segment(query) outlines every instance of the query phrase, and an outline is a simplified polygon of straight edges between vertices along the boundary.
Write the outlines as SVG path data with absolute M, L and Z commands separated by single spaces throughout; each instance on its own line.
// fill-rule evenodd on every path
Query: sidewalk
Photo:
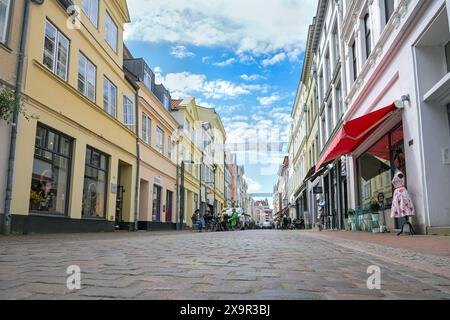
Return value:
M 324 231 L 320 233 L 324 236 L 336 237 L 344 239 L 361 241 L 378 244 L 390 247 L 410 250 L 426 254 L 430 254 L 440 256 L 445 256 L 450 257 L 450 237 L 446 236 L 439 236 L 417 235 L 412 236 L 406 235 L 397 236 L 397 233 L 378 233 L 360 232 L 338 231 Z
M 401 264 L 410 268 L 434 274 L 450 279 L 450 237 L 440 236 L 425 236 L 421 235 L 409 236 L 403 235 L 398 237 L 395 233 L 377 234 L 362 232 L 334 231 L 307 231 L 302 234 L 308 237 L 327 242 L 334 246 L 338 246 L 355 251 L 353 252 L 369 255 L 375 258 L 397 264 Z

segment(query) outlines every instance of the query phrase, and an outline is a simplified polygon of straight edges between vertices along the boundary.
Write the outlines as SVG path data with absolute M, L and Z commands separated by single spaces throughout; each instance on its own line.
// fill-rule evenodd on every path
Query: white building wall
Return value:
M 450 146 L 450 138 L 448 118 L 445 106 L 425 103 L 423 97 L 429 88 L 425 84 L 436 83 L 444 73 L 442 68 L 433 63 L 444 57 L 428 53 L 428 59 L 419 59 L 428 49 L 416 49 L 416 45 L 439 11 L 445 11 L 445 0 L 423 1 L 403 0 L 398 2 L 397 10 L 389 26 L 385 29 L 380 7 L 381 1 L 364 1 L 359 12 L 353 13 L 360 16 L 370 3 L 374 29 L 372 54 L 367 62 L 360 54 L 359 61 L 359 76 L 355 84 L 348 76 L 347 83 L 348 91 L 347 100 L 349 107 L 345 119 L 349 120 L 363 115 L 382 107 L 389 105 L 404 95 L 410 95 L 411 100 L 405 106 L 401 119 L 403 123 L 408 183 L 408 189 L 414 201 L 418 214 L 416 222 L 424 232 L 426 227 L 443 226 L 450 226 L 450 204 L 447 200 L 450 196 L 450 166 L 443 164 L 441 152 Z M 382 129 L 355 152 L 353 160 L 365 149 L 375 142 L 394 125 L 395 121 L 385 124 Z M 347 56 L 345 60 L 347 73 L 351 74 L 351 57 L 349 48 L 354 34 L 345 40 Z M 354 175 L 350 180 L 350 194 L 357 195 L 357 186 L 353 161 L 348 171 Z M 357 33 L 361 24 L 356 22 L 353 33 Z M 351 202 L 357 202 L 353 197 Z

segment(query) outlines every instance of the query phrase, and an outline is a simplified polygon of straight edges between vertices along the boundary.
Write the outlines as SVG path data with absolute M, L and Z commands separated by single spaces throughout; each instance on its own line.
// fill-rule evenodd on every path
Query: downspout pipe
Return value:
M 139 120 L 140 116 L 139 109 L 139 86 L 136 85 L 135 102 L 135 113 L 136 121 L 135 119 L 136 141 L 136 172 L 135 195 L 135 209 L 134 216 L 135 214 L 134 223 L 134 231 L 138 231 L 138 223 L 139 207 L 138 209 L 139 203 L 140 181 L 140 163 L 141 159 L 140 152 L 139 130 L 140 130 Z
M 15 109 L 12 116 L 12 123 L 10 141 L 10 146 L 8 162 L 7 176 L 4 215 L 3 228 L 3 234 L 11 234 L 11 214 L 12 196 L 15 164 L 18 127 L 20 109 L 22 101 L 22 90 L 24 74 L 25 54 L 29 21 L 29 16 L 31 1 L 32 1 L 39 5 L 43 4 L 43 1 L 30 0 L 26 0 L 24 4 L 23 15 L 23 19 L 21 33 L 20 44 L 18 56 L 17 71 L 15 89 Z

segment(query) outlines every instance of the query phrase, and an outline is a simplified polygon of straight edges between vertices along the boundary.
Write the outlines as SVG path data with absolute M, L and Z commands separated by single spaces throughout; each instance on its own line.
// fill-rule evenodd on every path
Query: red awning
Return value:
M 322 165 L 327 162 L 349 153 L 353 151 L 362 143 L 386 120 L 393 115 L 397 108 L 394 103 L 391 105 L 383 108 L 347 122 L 343 126 L 335 136 L 321 157 L 316 166 L 316 170 L 319 170 Z

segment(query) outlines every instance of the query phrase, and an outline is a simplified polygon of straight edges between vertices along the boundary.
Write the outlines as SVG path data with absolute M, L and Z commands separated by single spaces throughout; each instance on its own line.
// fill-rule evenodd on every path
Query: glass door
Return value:
M 167 191 L 166 198 L 166 220 L 165 218 L 166 223 L 171 223 L 172 221 L 172 215 L 173 197 L 173 192 L 169 191 Z
M 161 218 L 160 211 L 161 213 L 161 187 L 154 185 L 153 192 L 153 202 L 152 217 L 152 221 L 155 222 L 160 222 Z

